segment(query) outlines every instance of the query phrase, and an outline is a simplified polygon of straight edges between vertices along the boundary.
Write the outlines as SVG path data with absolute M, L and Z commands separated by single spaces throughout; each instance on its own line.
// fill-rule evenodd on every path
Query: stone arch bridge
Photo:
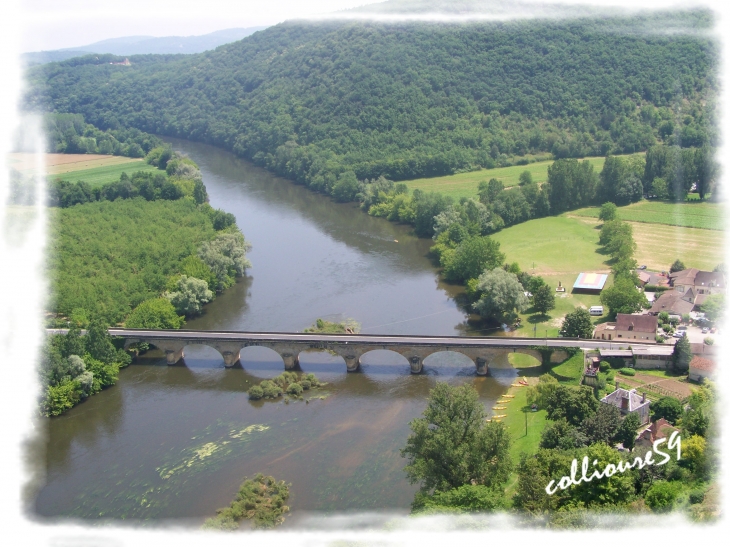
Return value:
M 281 356 L 286 370 L 298 369 L 299 354 L 306 350 L 321 350 L 342 356 L 350 373 L 360 368 L 360 359 L 365 353 L 375 350 L 388 350 L 400 354 L 408 360 L 411 372 L 415 374 L 422 372 L 424 358 L 435 353 L 447 351 L 460 353 L 471 359 L 479 375 L 489 375 L 489 363 L 498 355 L 507 352 L 516 352 L 530 355 L 543 362 L 543 352 L 539 350 L 551 349 L 551 362 L 559 362 L 567 357 L 565 349 L 571 347 L 586 349 L 611 348 L 611 342 L 599 340 L 501 337 L 459 337 L 341 334 L 301 333 L 265 333 L 218 331 L 153 330 L 110 328 L 108 334 L 125 339 L 125 348 L 135 343 L 147 342 L 165 352 L 168 365 L 174 364 L 183 358 L 185 346 L 195 344 L 212 347 L 221 354 L 226 367 L 230 367 L 239 362 L 241 350 L 247 347 L 258 346 L 269 348 Z M 632 345 L 641 345 L 632 340 Z

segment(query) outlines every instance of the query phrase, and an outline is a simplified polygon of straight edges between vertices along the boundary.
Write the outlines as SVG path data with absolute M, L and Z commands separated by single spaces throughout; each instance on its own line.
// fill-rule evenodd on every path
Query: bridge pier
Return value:
M 171 349 L 165 349 L 166 360 L 168 365 L 174 365 L 178 363 L 184 356 L 183 347 L 177 350 Z
M 341 355 L 345 361 L 347 369 L 347 372 L 355 372 L 359 370 L 360 364 L 360 355 Z
M 293 354 L 288 352 L 286 353 L 281 353 L 280 355 L 284 362 L 285 370 L 289 371 L 296 370 L 299 368 L 298 354 Z
M 482 376 L 488 376 L 489 374 L 488 364 L 485 358 L 478 357 L 475 359 L 476 369 L 477 375 Z
M 225 367 L 229 368 L 240 362 L 240 352 L 242 348 L 240 344 L 232 343 L 216 343 L 209 346 L 215 348 L 220 353 L 223 358 Z
M 411 372 L 413 374 L 421 374 L 423 367 L 423 362 L 420 356 L 412 356 L 408 358 L 410 366 Z

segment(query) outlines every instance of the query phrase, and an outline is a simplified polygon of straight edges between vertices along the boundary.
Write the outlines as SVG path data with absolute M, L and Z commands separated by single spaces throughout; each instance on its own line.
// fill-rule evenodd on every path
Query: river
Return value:
M 243 478 L 260 472 L 291 483 L 291 515 L 284 527 L 304 522 L 310 516 L 356 511 L 387 511 L 389 515 L 407 513 L 417 486 L 409 484 L 402 469 L 406 462 L 399 454 L 409 433 L 409 421 L 421 415 L 430 389 L 439 381 L 474 384 L 488 409 L 517 374 L 504 355 L 502 371 L 489 378 L 476 377 L 473 363 L 459 354 L 443 353 L 425 359 L 423 375 L 411 375 L 405 358 L 381 350 L 364 355 L 360 373 L 347 374 L 342 359 L 325 353 L 305 353 L 300 358 L 302 371 L 313 372 L 328 385 L 306 393 L 307 401 L 250 402 L 245 392 L 252 384 L 284 371 L 278 354 L 263 348 L 246 348 L 242 353 L 242 365 L 226 370 L 218 353 L 208 347 L 187 346 L 183 363 L 169 367 L 154 352 L 121 371 L 118 383 L 59 417 L 47 420 L 47 449 L 35 455 L 44 478 L 33 503 L 33 512 L 40 519 L 129 520 L 143 525 L 171 521 L 197 526 L 232 500 Z M 353 204 L 335 204 L 325 197 L 274 176 L 225 151 L 201 144 L 166 138 L 198 162 L 213 206 L 234 214 L 241 229 L 253 246 L 249 275 L 208 305 L 204 315 L 188 322 L 186 328 L 205 330 L 300 331 L 320 318 L 336 321 L 352 317 L 361 323 L 363 333 L 446 335 L 474 334 L 454 299 L 459 289 L 442 284 L 426 253 L 431 242 L 413 237 L 409 228 L 364 215 Z

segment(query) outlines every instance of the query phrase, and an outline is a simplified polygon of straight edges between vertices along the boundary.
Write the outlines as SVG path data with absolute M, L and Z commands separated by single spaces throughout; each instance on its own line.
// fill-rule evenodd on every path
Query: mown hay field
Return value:
M 715 230 L 723 230 L 725 226 L 724 213 L 725 208 L 723 204 L 706 202 L 684 202 L 678 203 L 643 200 L 618 209 L 619 219 L 628 221 L 661 224 Z M 571 215 L 598 218 L 599 213 L 599 207 L 591 207 L 573 211 Z

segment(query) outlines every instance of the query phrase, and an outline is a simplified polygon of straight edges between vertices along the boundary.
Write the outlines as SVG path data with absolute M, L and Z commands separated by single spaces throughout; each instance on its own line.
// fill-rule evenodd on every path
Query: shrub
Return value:
M 606 361 L 604 360 L 599 362 L 599 368 L 600 372 L 605 372 L 610 368 L 610 364 Z
M 714 343 L 714 339 L 711 337 L 708 337 L 704 338 L 704 344 L 707 345 L 713 345 Z
M 305 390 L 309 390 L 311 387 L 311 382 L 310 382 L 307 380 L 302 380 L 300 383 L 300 384 L 304 391 Z
M 606 382 L 614 382 L 615 378 L 615 372 L 613 371 L 609 371 L 606 376 Z
M 705 492 L 701 489 L 695 489 L 689 493 L 689 500 L 690 504 L 698 504 L 704 502 Z
M 302 378 L 303 381 L 307 381 L 310 383 L 311 387 L 317 387 L 321 385 L 322 385 L 313 373 L 306 373 Z
M 282 388 L 273 382 L 268 380 L 265 380 L 261 382 L 260 386 L 263 391 L 264 398 L 271 399 L 281 396 L 282 392 Z
M 264 397 L 264 391 L 262 387 L 258 385 L 256 385 L 251 387 L 248 391 L 248 393 L 249 399 L 254 400 L 258 400 Z
M 681 490 L 681 485 L 673 482 L 661 481 L 656 481 L 649 489 L 646 494 L 645 499 L 646 504 L 655 512 L 667 512 L 671 511 L 676 500 Z
M 623 367 L 625 368 L 621 368 L 619 372 L 624 375 L 627 376 L 633 376 L 635 375 L 635 371 L 634 369 Z
M 289 385 L 287 389 L 287 393 L 297 396 L 301 394 L 303 390 L 303 387 L 299 384 L 295 382 L 290 384 Z

